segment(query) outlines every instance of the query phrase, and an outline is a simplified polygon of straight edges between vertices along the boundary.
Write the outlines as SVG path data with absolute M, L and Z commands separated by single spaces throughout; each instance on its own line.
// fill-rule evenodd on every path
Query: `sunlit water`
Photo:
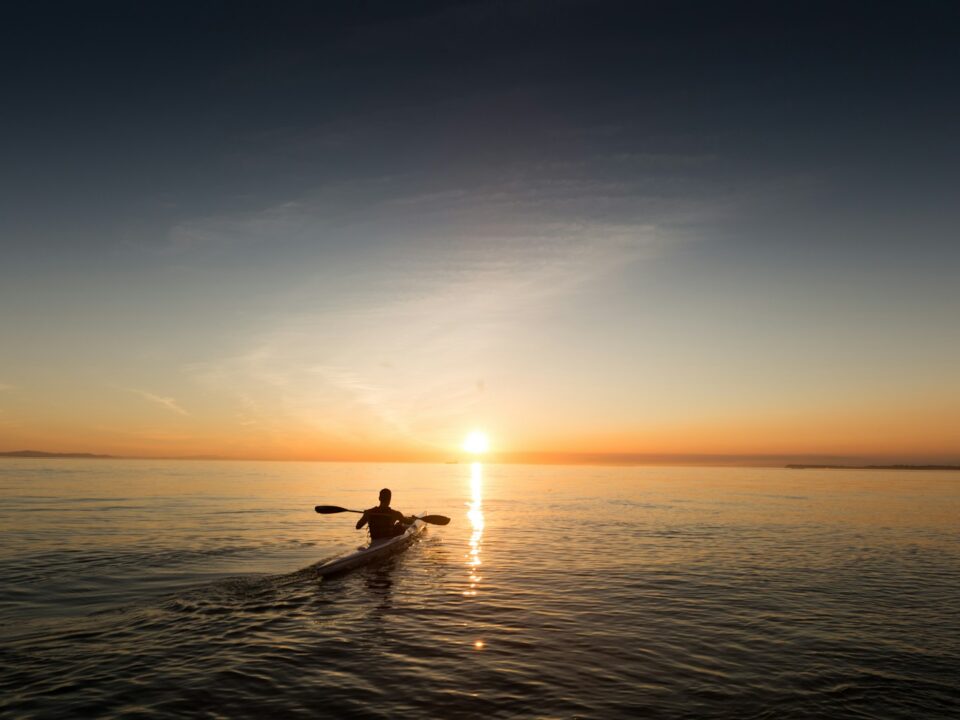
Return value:
M 506 466 L 0 460 L 0 714 L 12 717 L 523 717 L 960 718 L 960 473 Z M 431 528 L 407 552 L 374 566 L 321 581 L 310 566 L 362 543 L 353 515 L 315 515 L 315 503 L 367 508 L 383 485 L 394 489 L 394 508 L 450 515 L 451 525 Z

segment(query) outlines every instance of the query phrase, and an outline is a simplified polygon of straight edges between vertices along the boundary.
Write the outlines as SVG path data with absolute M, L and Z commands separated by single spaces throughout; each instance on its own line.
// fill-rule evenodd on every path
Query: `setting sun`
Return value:
M 487 435 L 480 431 L 472 431 L 463 442 L 462 449 L 467 452 L 477 454 L 485 453 L 489 447 L 489 441 Z

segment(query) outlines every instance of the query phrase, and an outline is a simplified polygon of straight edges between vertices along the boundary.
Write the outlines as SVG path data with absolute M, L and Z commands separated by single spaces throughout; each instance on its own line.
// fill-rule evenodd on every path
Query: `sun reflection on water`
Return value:
M 467 560 L 469 586 L 463 594 L 470 597 L 477 595 L 477 589 L 482 578 L 479 573 L 479 569 L 482 564 L 481 557 L 481 543 L 484 527 L 484 517 L 482 507 L 483 466 L 481 462 L 474 462 L 471 466 L 471 500 L 468 504 L 467 516 L 472 528 L 472 532 L 469 541 L 469 551 L 466 556 Z

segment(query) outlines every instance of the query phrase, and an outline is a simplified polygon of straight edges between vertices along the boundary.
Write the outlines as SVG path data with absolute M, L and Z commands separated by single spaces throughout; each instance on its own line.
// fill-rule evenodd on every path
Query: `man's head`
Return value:
M 390 489 L 385 488 L 380 491 L 379 496 L 380 504 L 383 506 L 389 506 L 392 497 L 392 493 Z

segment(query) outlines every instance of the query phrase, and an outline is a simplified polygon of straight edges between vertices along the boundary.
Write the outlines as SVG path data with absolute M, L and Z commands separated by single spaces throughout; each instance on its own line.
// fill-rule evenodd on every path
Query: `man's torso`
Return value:
M 391 537 L 396 534 L 394 530 L 396 522 L 405 518 L 401 512 L 388 508 L 383 508 L 376 506 L 365 511 L 370 529 L 370 534 L 372 539 L 377 539 Z

